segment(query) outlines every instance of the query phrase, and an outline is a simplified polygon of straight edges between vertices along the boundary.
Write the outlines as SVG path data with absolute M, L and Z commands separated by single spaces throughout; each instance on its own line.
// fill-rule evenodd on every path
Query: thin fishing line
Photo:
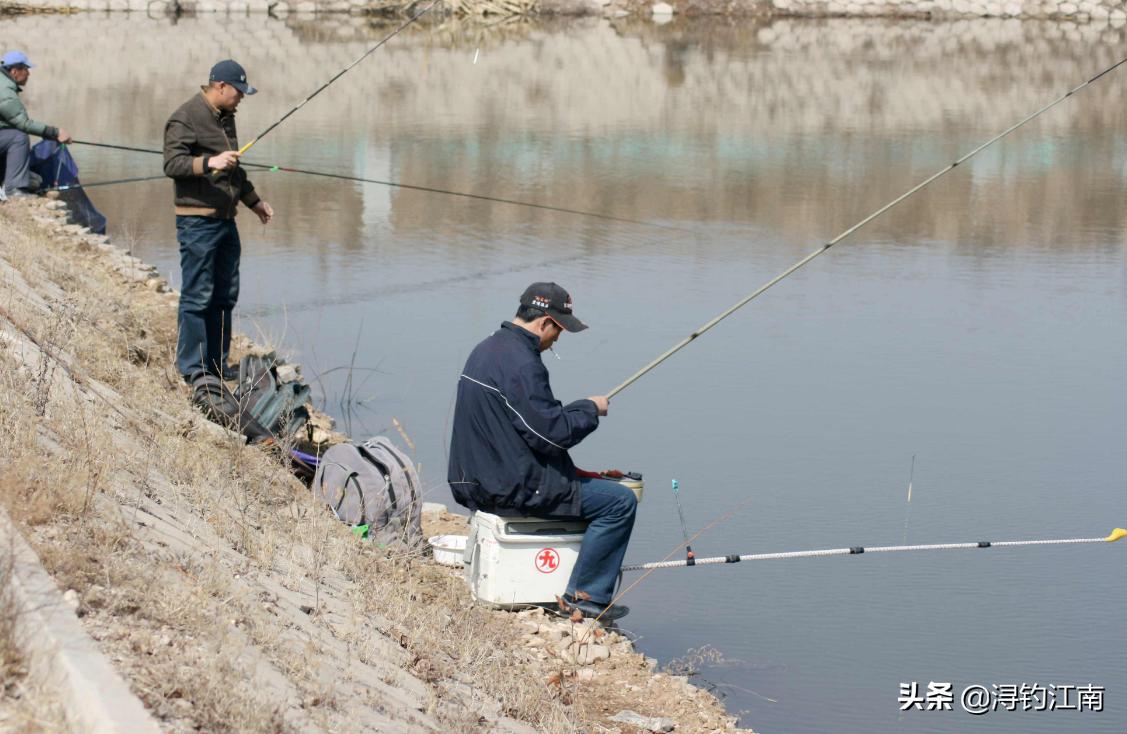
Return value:
M 980 152 L 1122 65 L 1127 62 L 1124 58 L 1088 79 L 961 157 L 896 198 L 865 217 L 794 264 L 743 299 L 697 329 L 609 392 L 606 397 L 612 398 L 661 363 L 751 301 L 850 235 Z
M 695 561 L 695 554 L 692 549 L 688 534 L 682 507 L 679 498 L 679 481 L 673 478 L 672 483 L 672 489 L 679 517 L 684 540 L 685 540 L 686 556 L 687 565 L 694 565 Z
M 845 548 L 722 556 L 697 559 L 691 564 L 681 560 L 673 561 L 667 560 L 650 563 L 624 565 L 620 571 L 652 570 L 679 567 L 737 563 L 746 561 L 777 560 L 800 558 L 858 555 L 866 553 L 882 553 L 939 550 L 948 550 L 1070 545 L 1115 542 L 1127 536 L 1127 529 L 1115 528 L 1108 536 L 1089 538 L 1021 540 L 1015 541 L 982 541 L 962 543 L 929 544 L 867 547 L 859 546 Z
M 694 541 L 707 532 L 725 522 L 736 514 L 753 501 L 755 497 L 747 497 L 729 510 L 714 519 L 691 536 L 687 542 L 676 545 L 667 553 L 663 560 L 667 560 L 681 548 Z M 595 617 L 593 621 L 598 622 L 612 606 L 616 604 L 626 595 L 652 574 L 657 568 L 650 568 L 627 587 L 617 592 L 600 614 Z M 580 641 L 580 645 L 587 639 L 593 628 L 589 627 Z M 623 572 L 624 568 L 619 573 Z
M 240 165 L 267 171 L 293 173 L 359 183 L 364 183 L 490 202 L 594 218 L 603 220 L 691 233 L 696 233 L 689 229 L 651 221 L 633 219 L 606 214 L 513 199 L 412 184 L 283 166 L 275 164 L 266 164 L 240 161 Z M 71 143 L 95 147 L 149 154 L 164 155 L 162 150 L 76 140 Z
M 914 478 L 914 470 L 916 454 L 913 454 L 911 463 L 910 476 L 907 491 L 907 499 L 904 525 L 902 543 L 906 543 L 911 506 L 913 482 Z
M 558 268 L 562 259 L 558 253 L 538 261 L 524 262 L 503 267 L 492 265 L 475 271 L 421 281 L 384 284 L 368 289 L 354 289 L 346 293 L 322 296 L 302 304 L 305 309 L 329 306 L 338 306 L 359 303 L 367 303 L 377 298 L 393 296 L 405 293 L 417 294 L 465 282 L 479 282 L 484 279 L 518 274 L 551 266 Z M 617 248 L 614 254 L 622 254 L 644 245 L 654 245 L 676 241 L 671 238 L 654 240 L 641 236 L 637 237 L 620 235 L 613 238 L 600 238 L 600 243 L 614 244 Z M 572 266 L 590 257 L 603 256 L 603 252 L 592 252 L 565 259 L 566 264 Z

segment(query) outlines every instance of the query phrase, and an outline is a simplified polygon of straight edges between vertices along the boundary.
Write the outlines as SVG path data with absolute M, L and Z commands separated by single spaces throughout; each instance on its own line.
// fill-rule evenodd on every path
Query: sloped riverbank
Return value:
M 172 366 L 176 295 L 150 268 L 100 237 L 66 223 L 61 203 L 27 198 L 0 206 L 0 374 L 7 399 L 0 404 L 0 451 L 6 470 L 0 482 L 0 500 L 61 590 L 66 591 L 89 636 L 165 731 L 384 731 L 633 732 L 638 726 L 613 719 L 625 709 L 672 724 L 678 732 L 735 731 L 735 721 L 713 696 L 680 678 L 659 673 L 622 633 L 601 634 L 597 656 L 571 644 L 584 630 L 534 613 L 519 615 L 474 606 L 460 575 L 421 556 L 390 557 L 349 533 L 274 456 L 230 436 L 194 411 Z M 423 520 L 428 535 L 457 528 L 464 520 L 432 505 Z M 0 711 L 21 711 L 18 686 L 9 686 Z

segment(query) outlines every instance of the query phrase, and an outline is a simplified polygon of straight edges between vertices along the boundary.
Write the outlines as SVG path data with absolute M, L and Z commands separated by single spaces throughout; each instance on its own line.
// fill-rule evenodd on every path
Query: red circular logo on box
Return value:
M 547 574 L 555 572 L 560 564 L 560 560 L 558 552 L 552 548 L 544 548 L 539 551 L 535 558 L 535 564 L 538 571 Z

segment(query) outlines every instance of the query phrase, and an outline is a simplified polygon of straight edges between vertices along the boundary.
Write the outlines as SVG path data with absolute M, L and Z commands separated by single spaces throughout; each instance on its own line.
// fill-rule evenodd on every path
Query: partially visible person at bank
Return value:
M 4 53 L 0 59 L 0 168 L 4 172 L 0 197 L 13 198 L 32 195 L 32 174 L 30 170 L 31 152 L 30 135 L 66 144 L 71 142 L 71 134 L 64 129 L 52 126 L 30 118 L 20 96 L 30 77 L 31 69 L 35 66 L 23 51 L 14 50 Z
M 238 298 L 241 243 L 235 219 L 239 202 L 252 210 L 264 225 L 274 216 L 271 206 L 259 197 L 239 161 L 235 113 L 243 98 L 258 91 L 248 83 L 244 68 L 231 59 L 216 62 L 201 90 L 177 109 L 166 122 L 164 133 L 164 173 L 174 180 L 174 199 L 182 278 L 178 317 L 177 369 L 187 382 L 206 372 L 227 380 L 235 379 L 237 370 L 228 363 L 232 329 L 232 314 Z

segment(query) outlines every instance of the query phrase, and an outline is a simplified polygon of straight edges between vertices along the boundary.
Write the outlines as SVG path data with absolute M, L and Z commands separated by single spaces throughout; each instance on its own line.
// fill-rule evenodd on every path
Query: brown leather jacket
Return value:
M 241 165 L 227 171 L 218 172 L 209 170 L 207 163 L 209 156 L 239 148 L 233 112 L 220 111 L 212 106 L 201 92 L 180 106 L 166 122 L 164 134 L 164 173 L 175 181 L 175 206 L 177 215 L 191 215 L 227 219 L 235 218 L 238 201 L 242 201 L 247 207 L 252 207 L 260 200 Z

